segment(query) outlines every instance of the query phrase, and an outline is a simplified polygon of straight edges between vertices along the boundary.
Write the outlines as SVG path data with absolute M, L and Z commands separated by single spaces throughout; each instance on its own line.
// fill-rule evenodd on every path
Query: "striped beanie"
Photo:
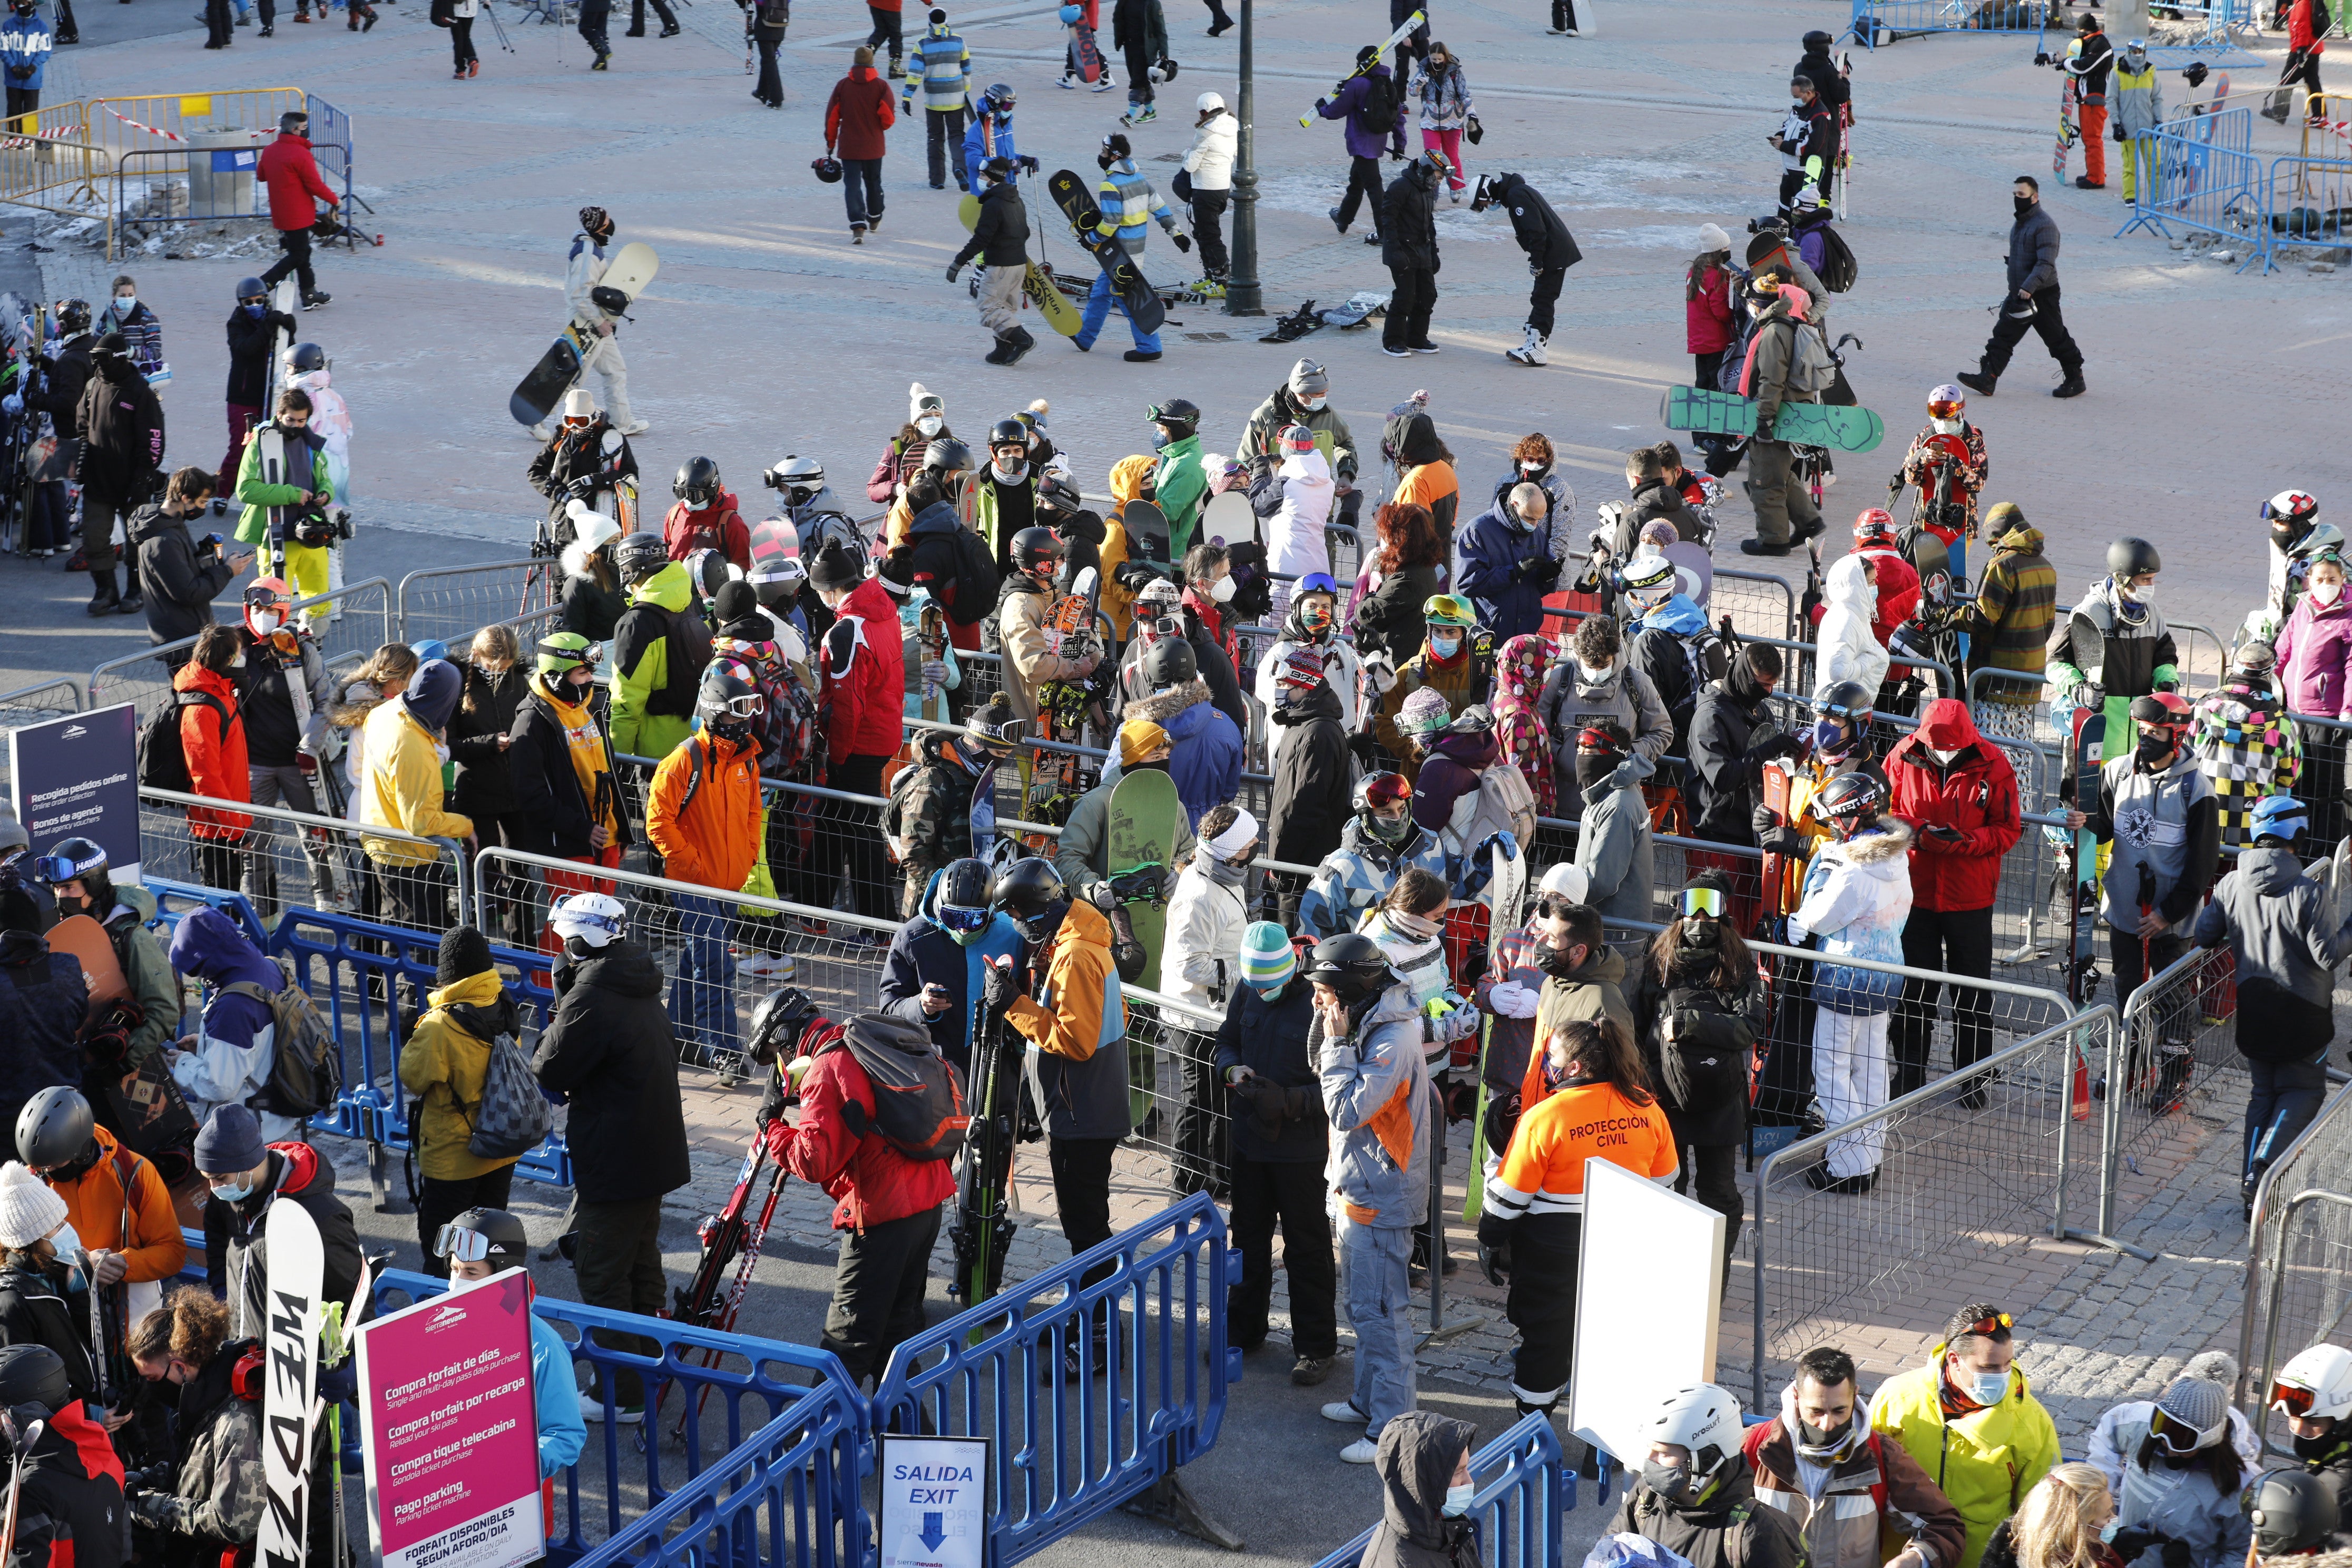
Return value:
M 1275 922 L 1262 921 L 1250 923 L 1244 934 L 1240 952 L 1243 978 L 1250 984 L 1262 990 L 1273 990 L 1286 983 L 1297 972 L 1296 952 L 1285 929 Z

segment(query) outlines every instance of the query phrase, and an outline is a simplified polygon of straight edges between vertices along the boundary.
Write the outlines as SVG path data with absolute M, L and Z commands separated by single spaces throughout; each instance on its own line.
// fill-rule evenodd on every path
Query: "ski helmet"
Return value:
M 258 300 L 266 300 L 269 291 L 268 287 L 259 276 L 248 276 L 240 279 L 236 287 L 236 297 L 240 303 Z
M 713 458 L 698 456 L 689 459 L 677 470 L 673 486 L 673 495 L 694 510 L 707 509 L 718 501 L 722 482 L 719 468 Z
M 2186 699 L 2175 691 L 2159 691 L 2134 699 L 2129 709 L 2129 716 L 2138 726 L 2166 730 L 2177 744 L 2185 738 L 2193 720 L 2192 710 Z
M 805 505 L 824 484 L 824 470 L 815 459 L 789 455 L 762 474 L 762 484 L 782 493 L 789 506 Z
M 995 422 L 991 427 L 988 439 L 988 446 L 991 451 L 1008 446 L 1020 447 L 1025 454 L 1030 436 L 1029 427 L 1020 419 L 1009 416 Z
M 796 1039 L 808 1020 L 818 1015 L 818 1005 L 805 990 L 793 984 L 777 988 L 760 1002 L 752 1016 L 749 1050 L 752 1059 L 762 1064 L 775 1063 L 787 1045 Z
M 822 154 L 812 160 L 811 168 L 821 183 L 831 184 L 839 183 L 845 177 L 845 167 L 839 160 L 828 154 Z
M 60 337 L 70 337 L 89 331 L 91 320 L 91 310 L 87 300 L 78 298 L 65 298 L 56 301 L 54 312 Z
M 2162 563 L 2157 547 L 2147 540 L 2136 537 L 2125 537 L 2111 542 L 2106 550 L 2106 564 L 2110 575 L 2118 581 L 2162 572 Z
M 2293 1357 L 2274 1376 L 2265 1402 L 2267 1407 L 2297 1418 L 2342 1418 L 2352 1414 L 2352 1351 L 2325 1343 L 2306 1348 Z
M 714 601 L 717 595 L 729 582 L 740 579 L 740 571 L 720 551 L 705 547 L 690 551 L 684 563 L 690 584 L 698 599 L 706 603 Z
M 1290 425 L 1282 429 L 1279 438 L 1280 448 L 1286 453 L 1303 454 L 1315 448 L 1316 443 L 1313 431 L 1304 425 Z
M 441 1226 L 434 1240 L 433 1254 L 454 1262 L 488 1262 L 494 1272 L 528 1265 L 529 1240 L 523 1223 L 509 1211 L 475 1206 Z
M 2304 804 L 2292 795 L 2273 795 L 2258 802 L 2250 815 L 2255 837 L 2276 837 L 2288 846 L 2307 827 L 2308 813 Z
M 35 881 L 54 888 L 69 881 L 80 880 L 92 914 L 103 922 L 114 908 L 115 900 L 106 851 L 91 838 L 73 835 L 56 843 L 47 853 L 34 858 L 31 863 Z
M 1386 956 L 1371 939 L 1358 932 L 1347 932 L 1321 941 L 1313 949 L 1304 972 L 1307 980 L 1331 989 L 1344 1005 L 1350 1005 L 1384 989 L 1396 979 Z
M 309 374 L 328 369 L 330 363 L 323 348 L 316 343 L 308 342 L 293 345 L 287 353 L 286 363 L 288 368 L 296 374 Z
M 602 949 L 625 935 L 627 919 L 625 906 L 610 894 L 589 892 L 571 895 L 556 903 L 550 911 L 549 923 L 555 933 L 567 940 L 577 938 L 592 948 Z
M 1872 822 L 1887 797 L 1885 788 L 1873 773 L 1857 771 L 1836 775 L 1822 789 L 1814 800 L 1814 813 L 1839 826 L 1847 838 Z
M 1422 607 L 1424 619 L 1428 625 L 1469 627 L 1477 624 L 1475 612 L 1466 599 L 1458 595 L 1440 594 L 1428 598 Z
M 1411 834 L 1413 826 L 1409 810 L 1402 812 L 1384 827 L 1380 813 L 1388 808 L 1407 805 L 1413 793 L 1410 783 L 1399 773 L 1384 771 L 1370 773 L 1358 782 L 1351 794 L 1351 804 L 1360 822 L 1385 843 L 1401 843 Z
M 1743 1428 L 1738 1405 L 1722 1388 L 1703 1383 L 1681 1388 L 1666 1397 L 1642 1428 L 1640 1437 L 1649 1446 L 1668 1445 L 1684 1448 L 1691 1456 L 1689 1473 L 1678 1496 L 1693 1502 L 1706 1496 L 1740 1457 Z
M 1852 533 L 1856 546 L 1870 544 L 1895 545 L 1897 537 L 1895 520 L 1890 512 L 1882 507 L 1864 510 L 1857 517 Z
M 19 1160 L 37 1175 L 78 1161 L 93 1148 L 94 1113 L 87 1099 L 71 1086 L 54 1086 L 42 1089 L 24 1105 L 16 1122 L 15 1142 Z
M 992 919 L 992 872 L 984 860 L 968 857 L 950 863 L 942 872 L 930 905 L 932 921 L 961 942 L 971 942 L 987 928 Z
M 1299 647 L 1291 651 L 1276 672 L 1277 689 L 1283 690 L 1311 690 L 1322 683 L 1326 662 L 1325 655 L 1316 647 Z
M 1927 411 L 1931 418 L 1951 420 L 1963 418 L 1966 405 L 1965 393 L 1958 384 L 1945 384 L 1933 388 L 1927 397 Z
M 1066 552 L 1065 543 L 1047 527 L 1031 526 L 1015 533 L 1011 542 L 1011 561 L 1016 570 L 1032 573 L 1063 560 Z
M 1654 604 L 1669 595 L 1678 584 L 1678 573 L 1674 563 L 1663 555 L 1644 553 L 1633 556 L 1620 574 L 1620 579 L 1625 590 L 1646 604 Z
M 806 571 L 796 555 L 772 558 L 756 568 L 751 580 L 759 602 L 763 607 L 772 610 L 794 599 L 808 581 Z
M 1155 692 L 1195 679 L 1198 674 L 1198 659 L 1189 642 L 1181 636 L 1168 636 L 1153 640 L 1143 654 L 1141 663 L 1146 680 Z
M 591 668 L 601 660 L 603 648 L 577 632 L 563 631 L 551 634 L 536 644 L 534 668 L 537 674 L 559 681 L 572 669 L 586 667 Z
M 739 660 L 719 659 L 704 669 L 698 689 L 696 716 L 713 727 L 746 725 L 762 712 L 765 702 L 751 668 Z
M 2336 1493 L 2315 1475 L 2303 1468 L 2290 1468 L 2262 1474 L 2243 1489 L 2240 1507 L 2252 1528 L 2252 1545 L 2263 1559 L 2304 1552 L 2323 1544 L 2337 1530 L 2340 1521 Z
M 1083 500 L 1079 491 L 1068 481 L 1053 473 L 1040 477 L 1033 500 L 1036 511 L 1054 520 L 1056 524 L 1076 517 L 1083 509 Z
M 636 532 L 626 535 L 614 546 L 612 557 L 613 564 L 623 586 L 632 587 L 650 577 L 670 563 L 661 537 L 648 532 Z
M 247 628 L 256 638 L 264 640 L 286 626 L 294 599 L 290 587 L 280 578 L 264 576 L 248 584 L 243 593 L 244 616 Z M 267 627 L 260 623 L 261 617 L 274 617 Z
M 1816 696 L 1813 702 L 1814 710 L 1821 714 L 1863 721 L 1868 720 L 1873 713 L 1874 696 L 1863 683 L 1849 679 L 1833 682 Z
M 992 906 L 1009 915 L 1033 942 L 1045 939 L 1068 903 L 1066 887 L 1052 862 L 1040 857 L 1031 857 L 1017 860 L 997 876 L 990 890 Z
M 40 1343 L 24 1343 L 0 1349 L 0 1406 L 12 1411 L 26 1404 L 39 1407 L 51 1416 L 76 1399 L 65 1364 L 57 1352 Z
M 1147 418 L 1149 422 L 1168 426 L 1173 433 L 1173 438 L 1180 439 L 1196 433 L 1201 413 L 1199 406 L 1190 400 L 1180 397 L 1147 406 Z
M 2269 524 L 2284 547 L 2298 542 L 2316 521 L 2318 504 L 2315 497 L 2306 491 L 2289 489 L 2273 496 L 2260 505 L 2259 517 Z
M 974 466 L 969 446 L 961 439 L 950 437 L 942 437 L 929 440 L 926 446 L 923 468 L 942 477 L 943 486 L 946 476 L 971 469 Z
M 985 90 L 985 98 L 999 110 L 1008 111 L 1015 106 L 1017 100 L 1015 89 L 1009 84 L 1000 82 L 992 84 Z

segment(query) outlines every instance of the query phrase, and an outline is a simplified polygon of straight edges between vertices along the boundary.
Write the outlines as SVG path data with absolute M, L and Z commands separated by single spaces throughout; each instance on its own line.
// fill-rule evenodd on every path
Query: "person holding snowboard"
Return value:
M 1003 654 L 1003 686 L 1015 720 L 1034 722 L 1040 710 L 1042 689 L 1049 682 L 1079 682 L 1094 673 L 1104 653 L 1083 630 L 1065 643 L 1047 626 L 1057 602 L 1053 584 L 1066 547 L 1049 529 L 1030 526 L 1014 534 L 1011 549 L 1011 569 L 998 609 L 999 635 Z
M 2086 9 L 2078 22 L 2077 47 L 2050 60 L 2058 69 L 2076 78 L 2081 136 L 2086 172 L 2074 182 L 2079 189 L 2093 190 L 2105 188 L 2105 174 L 2106 89 L 2116 55 L 2095 16 Z
M 1384 226 L 1381 161 L 1384 150 L 1398 160 L 1405 157 L 1405 95 L 1387 66 L 1380 62 L 1379 46 L 1366 45 L 1357 54 L 1357 72 L 1339 87 L 1332 97 L 1317 100 L 1316 110 L 1321 118 L 1344 121 L 1344 143 L 1352 160 L 1349 183 L 1340 203 L 1328 211 L 1339 234 L 1345 237 L 1355 218 L 1360 202 L 1368 202 L 1372 228 L 1365 242 L 1379 245 Z
M 1518 348 L 1506 351 L 1508 359 L 1533 368 L 1546 364 L 1546 346 L 1555 324 L 1557 305 L 1567 270 L 1582 258 L 1568 226 L 1544 196 L 1517 174 L 1507 173 L 1480 178 L 1471 204 L 1475 214 L 1499 204 L 1510 216 L 1515 238 L 1527 258 L 1532 279 L 1525 341 Z
M 1171 210 L 1133 161 L 1129 141 L 1123 133 L 1105 136 L 1097 161 L 1104 174 L 1096 195 L 1100 216 L 1094 240 L 1116 240 L 1127 256 L 1139 258 L 1145 250 L 1148 223 L 1157 221 L 1181 252 L 1190 251 L 1192 241 L 1179 231 Z M 1126 304 L 1116 297 L 1108 273 L 1098 266 L 1084 309 L 1080 331 L 1073 341 L 1082 352 L 1089 351 L 1101 332 L 1108 312 L 1115 305 L 1126 318 Z M 1129 324 L 1136 345 L 1123 356 L 1129 363 L 1153 363 L 1161 357 L 1159 334 L 1144 331 L 1129 318 Z
M 2007 291 L 1977 371 L 1958 373 L 1954 379 L 1960 384 L 1990 397 L 2029 327 L 2036 332 L 2062 371 L 2063 380 L 2051 395 L 2063 398 L 2079 395 L 2086 389 L 2083 377 L 2084 356 L 2063 321 L 2057 267 L 2062 240 L 2057 224 L 2042 205 L 2037 179 L 2020 174 L 2012 184 L 2014 218 L 2007 252 Z
M 623 437 L 642 434 L 650 426 L 634 416 L 628 399 L 626 371 L 617 340 L 615 311 L 627 301 L 616 300 L 616 310 L 610 312 L 597 299 L 608 263 L 605 250 L 615 232 L 615 223 L 602 206 L 587 205 L 579 210 L 580 231 L 574 236 L 568 257 L 565 290 L 572 322 L 591 345 L 582 360 L 582 377 L 593 372 L 602 380 L 604 395 L 603 402 L 615 428 Z M 555 431 L 545 423 L 533 430 L 541 440 L 551 438 Z
M 984 357 L 989 363 L 1009 367 L 1036 345 L 1034 339 L 1019 322 L 1028 267 L 1026 249 L 1029 229 L 1025 206 L 1013 181 L 1014 166 L 1009 158 L 995 156 L 980 167 L 982 188 L 979 216 L 972 232 L 947 266 L 946 281 L 954 283 L 963 267 L 977 257 L 983 268 L 977 298 L 982 324 L 995 336 L 995 347 Z
M 1817 404 L 1834 383 L 1837 372 L 1821 329 L 1806 318 L 1811 299 L 1802 289 L 1773 273 L 1759 273 L 1751 288 L 1760 309 L 1739 393 L 1755 399 L 1755 437 L 1749 442 L 1746 490 L 1756 515 L 1756 537 L 1740 542 L 1743 553 L 1778 557 L 1826 528 L 1816 505 L 1793 474 L 1794 449 L 1790 442 L 1769 438 L 1784 402 Z
M 1429 337 L 1429 324 L 1437 293 L 1435 278 L 1442 265 L 1433 222 L 1437 184 L 1448 169 L 1444 154 L 1433 149 L 1409 163 L 1384 192 L 1381 225 L 1382 261 L 1391 272 L 1393 289 L 1383 323 L 1382 351 L 1391 358 L 1440 352 Z
M 1096 886 L 1108 876 L 1109 807 L 1118 779 L 1109 778 L 1076 800 L 1058 838 L 1054 858 L 1056 870 L 1076 897 L 1096 898 Z M 1168 733 L 1159 723 L 1131 717 L 1118 729 L 1116 740 L 1120 776 L 1144 770 L 1169 772 L 1174 746 Z M 1172 868 L 1194 854 L 1195 838 L 1189 816 L 1179 810 L 1174 821 L 1168 863 Z M 1172 870 L 1164 880 L 1172 887 Z
M 949 26 L 946 10 L 935 8 L 929 12 L 929 26 L 924 37 L 917 41 L 911 51 L 912 67 L 905 74 L 899 112 L 901 116 L 912 114 L 918 89 L 922 93 L 927 131 L 928 167 L 930 189 L 944 190 L 951 163 L 959 189 L 965 189 L 968 176 L 960 157 L 951 156 L 950 148 L 961 150 L 971 92 L 971 64 L 969 49 Z
M 1166 28 L 1160 0 L 1115 0 L 1112 16 L 1112 46 L 1122 53 L 1129 77 L 1129 108 L 1119 122 L 1130 127 L 1150 123 L 1157 119 L 1152 83 L 1155 72 L 1169 57 Z
M 877 231 L 885 205 L 881 175 L 887 132 L 897 121 L 890 89 L 874 69 L 871 45 L 856 49 L 849 73 L 835 84 L 824 112 L 827 153 L 837 153 L 843 167 L 843 193 L 854 244 L 862 244 L 868 230 Z M 899 58 L 892 54 L 891 75 L 899 74 Z M 895 8 L 887 13 L 895 27 L 899 14 Z M 885 14 L 877 7 L 872 7 L 877 16 Z
M 2128 756 L 2134 748 L 2133 700 L 2159 691 L 2176 691 L 2181 681 L 2175 642 L 2156 597 L 2157 578 L 2163 567 L 2160 554 L 2149 541 L 2129 536 L 2112 542 L 2106 550 L 2107 573 L 2062 620 L 2047 647 L 2045 666 L 2053 722 L 2061 735 L 2070 734 L 2073 710 L 2097 708 L 2105 720 L 2102 758 L 2110 760 Z M 2063 768 L 2065 798 L 2073 799 L 2074 763 L 2070 754 Z M 2281 647 L 2279 663 L 2285 664 L 2288 648 Z

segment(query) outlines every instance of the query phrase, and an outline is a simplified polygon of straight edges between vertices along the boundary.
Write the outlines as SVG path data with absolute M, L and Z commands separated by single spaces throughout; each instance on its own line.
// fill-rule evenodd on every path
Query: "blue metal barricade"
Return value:
M 988 1568 L 1010 1566 L 1156 1485 L 1215 1444 L 1231 1384 L 1241 1376 L 1240 1352 L 1225 1344 L 1225 1295 L 1240 1260 L 1228 1253 L 1223 1218 L 1206 1192 L 1187 1196 L 1148 1221 L 926 1331 L 894 1352 L 873 1401 L 876 1429 L 991 1437 L 996 1457 L 986 1505 Z M 1087 1318 L 1097 1309 L 1108 1315 L 1108 1373 L 1070 1383 L 1039 1373 L 1087 1342 Z M 1097 1267 L 1108 1271 L 1089 1284 L 1084 1278 Z
M 2007 34 L 2042 34 L 2050 16 L 2046 0 L 1853 0 L 1847 37 L 1869 49 L 1909 37 L 1945 32 L 1970 31 Z
M 343 195 L 339 215 L 346 225 L 352 223 L 354 152 L 352 126 L 348 114 L 314 94 L 305 92 L 305 108 L 310 117 L 309 136 L 316 162 L 331 184 L 339 185 Z M 347 240 L 347 246 L 355 246 L 355 241 Z
M 2128 220 L 2116 231 L 2118 236 L 2144 226 L 2168 239 L 2177 229 L 2210 234 L 2246 245 L 2250 248 L 2238 271 L 2259 263 L 2265 271 L 2275 268 L 2270 255 L 2269 214 L 2271 192 L 2261 160 L 2251 152 L 2251 108 L 2164 122 L 2154 134 L 2156 177 L 2153 190 L 2137 190 Z
M 1562 1468 L 1562 1449 L 1548 1415 L 1531 1413 L 1470 1457 L 1471 1474 L 1476 1489 L 1468 1518 L 1474 1521 L 1480 1562 L 1487 1568 L 1559 1568 L 1562 1558 L 1560 1515 L 1575 1509 L 1576 1475 Z M 1319 1561 L 1314 1568 L 1358 1568 L 1375 1531 L 1370 1527 L 1346 1545 Z
M 556 1479 L 558 1502 L 548 1557 L 560 1564 L 588 1555 L 597 1563 L 692 1561 L 700 1568 L 790 1563 L 795 1568 L 863 1562 L 869 1536 L 858 1483 L 873 1463 L 872 1428 L 866 1401 L 831 1352 L 752 1336 L 721 1333 L 541 1295 L 534 1298 L 533 1311 L 559 1328 L 573 1355 L 605 1377 L 623 1368 L 637 1372 L 648 1389 L 646 1425 L 630 1432 L 611 1422 L 593 1425 L 582 1460 Z M 447 1282 L 407 1270 L 386 1270 L 373 1281 L 379 1314 L 446 1290 Z M 721 1557 L 691 1552 L 723 1499 L 732 1548 Z M 779 1499 L 766 1523 L 779 1549 L 751 1555 L 749 1510 Z M 664 1477 L 665 1455 L 683 1448 L 684 1474 Z M 587 1533 L 601 1512 L 603 1529 Z

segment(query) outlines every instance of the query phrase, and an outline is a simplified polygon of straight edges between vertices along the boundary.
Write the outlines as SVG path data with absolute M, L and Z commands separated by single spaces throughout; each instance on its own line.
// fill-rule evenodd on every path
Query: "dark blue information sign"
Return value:
M 59 839 L 77 835 L 91 838 L 105 849 L 115 881 L 138 880 L 141 847 L 136 765 L 137 710 L 128 703 L 15 729 L 8 735 L 14 809 L 36 855 L 47 853 Z

